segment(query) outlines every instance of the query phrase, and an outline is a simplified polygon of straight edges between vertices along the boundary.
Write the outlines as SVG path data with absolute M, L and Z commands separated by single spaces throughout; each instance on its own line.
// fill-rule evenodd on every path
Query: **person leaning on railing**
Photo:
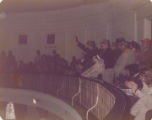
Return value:
M 114 73 L 113 66 L 114 68 L 115 62 L 115 57 L 114 50 L 111 49 L 110 41 L 105 39 L 106 40 L 103 40 L 100 44 L 99 55 L 103 60 L 105 65 L 105 69 L 102 75 L 103 76 L 103 80 L 107 82 L 112 84 L 113 83 Z
M 79 41 L 77 36 L 76 35 L 75 40 L 76 42 L 78 47 L 83 50 L 84 54 L 83 58 L 84 57 L 83 61 L 82 59 L 82 63 L 84 70 L 85 70 L 92 66 L 93 64 L 93 57 L 97 55 L 98 53 L 98 47 L 97 49 L 96 45 L 94 41 L 87 41 L 86 45 L 85 45 Z

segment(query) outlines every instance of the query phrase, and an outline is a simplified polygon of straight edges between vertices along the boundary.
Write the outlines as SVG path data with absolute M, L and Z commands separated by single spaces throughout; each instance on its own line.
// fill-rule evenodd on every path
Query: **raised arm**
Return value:
M 89 50 L 90 49 L 86 48 L 84 44 L 79 41 L 77 36 L 76 35 L 75 40 L 76 42 L 78 47 L 87 53 Z

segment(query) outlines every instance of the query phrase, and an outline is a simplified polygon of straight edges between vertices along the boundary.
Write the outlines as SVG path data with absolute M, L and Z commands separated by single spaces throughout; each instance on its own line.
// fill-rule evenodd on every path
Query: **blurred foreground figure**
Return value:
M 142 84 L 142 88 L 139 89 L 139 84 L 137 82 L 131 81 L 126 82 L 126 86 L 131 89 L 132 89 L 133 92 L 136 97 L 138 97 L 138 101 L 135 103 L 131 109 L 131 114 L 136 118 L 133 120 L 145 120 L 146 118 L 146 113 L 150 110 L 152 110 L 152 72 L 150 71 L 146 71 L 142 74 L 144 75 L 139 75 L 139 82 L 141 79 Z
M 101 59 L 98 55 L 93 57 L 94 65 L 93 65 L 85 71 L 82 73 L 82 76 L 90 78 L 97 78 L 98 76 L 99 75 L 103 73 L 105 69 L 105 67 L 103 59 Z

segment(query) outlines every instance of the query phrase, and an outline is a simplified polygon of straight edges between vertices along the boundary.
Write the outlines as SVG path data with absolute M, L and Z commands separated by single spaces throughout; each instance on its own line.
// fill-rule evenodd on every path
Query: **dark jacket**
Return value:
M 104 61 L 105 66 L 106 70 L 108 68 L 113 68 L 115 63 L 114 62 L 113 52 L 112 49 L 108 48 L 104 50 L 102 49 L 100 49 L 100 54 L 99 55 Z
M 82 63 L 84 67 L 84 69 L 86 69 L 92 66 L 93 64 L 93 60 L 92 59 L 94 55 L 95 57 L 98 53 L 98 48 L 96 47 L 92 48 L 94 49 L 90 49 L 86 47 L 85 46 L 85 45 L 79 42 L 77 46 L 83 50 L 85 52 L 84 59 L 83 63 Z

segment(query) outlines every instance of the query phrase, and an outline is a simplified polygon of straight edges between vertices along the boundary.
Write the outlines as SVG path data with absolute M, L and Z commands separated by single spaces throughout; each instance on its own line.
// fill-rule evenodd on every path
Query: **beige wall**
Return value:
M 114 39 L 119 37 L 123 37 L 127 39 L 127 40 L 131 40 L 140 41 L 146 38 L 151 38 L 151 33 L 152 35 L 151 28 L 151 20 L 150 22 L 149 18 L 152 18 L 152 4 L 148 3 L 143 6 L 141 6 L 138 8 L 133 10 L 127 11 L 120 15 L 118 15 L 118 17 L 113 20 L 112 29 L 112 38 Z
M 144 18 L 152 15 L 152 7 L 148 6 L 141 7 L 141 8 L 136 10 L 122 11 L 124 12 L 118 11 L 119 14 L 114 15 L 108 13 L 108 9 L 100 5 L 91 5 L 93 6 L 78 7 L 65 10 L 61 10 L 44 12 L 19 13 L 11 13 L 7 15 L 6 19 L 0 19 L 0 50 L 13 50 L 16 55 L 18 60 L 22 59 L 23 60 L 28 61 L 32 60 L 35 55 L 36 49 L 41 49 L 42 53 L 51 54 L 52 49 L 56 48 L 60 54 L 62 54 L 66 59 L 70 61 L 73 55 L 80 57 L 81 55 L 81 49 L 77 48 L 74 40 L 74 36 L 77 35 L 81 41 L 85 43 L 88 40 L 95 40 L 97 44 L 105 38 L 109 39 L 112 41 L 119 37 L 123 37 L 129 40 L 142 40 L 146 34 L 145 31 L 145 25 Z M 51 46 L 46 44 L 46 35 L 53 32 L 56 36 L 56 44 Z M 18 36 L 21 34 L 28 34 L 28 45 L 18 45 Z M 135 12 L 137 17 L 135 19 Z M 107 11 L 107 13 L 104 12 Z
M 150 19 L 152 16 L 152 5 L 151 7 L 152 4 L 147 4 L 144 6 L 140 7 L 137 11 L 137 15 L 138 29 L 138 37 L 139 41 L 140 41 L 146 38 L 151 38 L 151 33 L 152 35 L 151 30 L 151 23 Z
M 123 13 L 115 18 L 112 22 L 112 36 L 115 41 L 116 38 L 123 37 L 127 40 L 130 41 L 135 39 L 135 28 L 134 24 L 135 26 L 134 19 L 134 13 L 135 15 L 134 11 L 128 11 L 124 13 Z
M 152 35 L 151 27 L 152 29 L 151 20 L 148 19 L 144 19 L 144 38 L 152 39 L 151 38 L 151 33 Z
M 70 9 L 61 11 L 46 12 L 24 13 L 12 13 L 8 14 L 6 18 L 1 20 L 0 21 L 0 51 L 3 50 L 7 51 L 9 50 L 13 50 L 16 55 L 18 60 L 22 59 L 23 60 L 28 61 L 33 60 L 33 58 L 35 54 L 36 49 L 41 49 L 42 53 L 51 54 L 51 50 L 55 48 L 56 48 L 58 52 L 68 60 L 70 60 L 73 55 L 80 57 L 81 53 L 80 49 L 76 47 L 76 42 L 75 44 L 74 36 L 77 35 L 81 41 L 85 43 L 88 40 L 95 40 L 97 43 L 102 40 L 102 39 L 107 37 L 107 34 L 110 35 L 110 28 L 107 27 L 110 25 L 108 22 L 103 21 L 102 14 L 96 13 L 94 16 L 94 11 L 90 12 L 88 8 L 84 9 L 83 7 L 79 7 L 79 8 Z M 55 45 L 47 45 L 46 42 L 46 36 L 50 33 L 54 33 L 56 36 L 56 41 Z M 28 36 L 28 45 L 19 45 L 18 42 L 18 36 L 21 34 L 27 34 Z M 83 13 L 79 10 L 83 10 Z

